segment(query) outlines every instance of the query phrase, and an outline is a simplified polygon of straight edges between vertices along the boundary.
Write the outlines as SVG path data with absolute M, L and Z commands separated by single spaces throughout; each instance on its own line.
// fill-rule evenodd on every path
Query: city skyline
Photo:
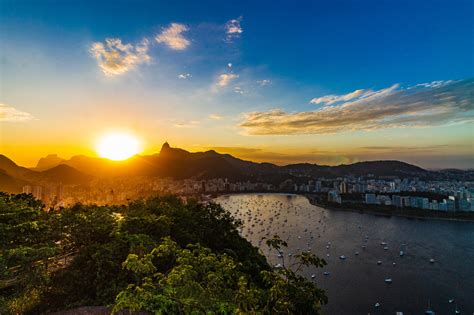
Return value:
M 169 4 L 146 2 L 133 5 L 123 2 L 112 5 L 85 1 L 73 6 L 69 4 L 3 1 L 0 12 L 2 41 L 0 52 L 0 151 L 20 165 L 31 167 L 42 157 L 54 152 L 65 159 L 77 155 L 99 156 L 95 143 L 105 134 L 117 130 L 134 134 L 141 144 L 139 155 L 157 153 L 164 142 L 192 151 L 214 150 L 248 160 L 281 164 L 304 162 L 333 165 L 369 160 L 400 160 L 426 168 L 473 168 L 474 77 L 471 42 L 473 25 L 470 1 L 456 1 L 454 5 L 443 2 L 404 2 L 396 6 L 379 2 L 303 3 L 298 6 L 262 2 Z

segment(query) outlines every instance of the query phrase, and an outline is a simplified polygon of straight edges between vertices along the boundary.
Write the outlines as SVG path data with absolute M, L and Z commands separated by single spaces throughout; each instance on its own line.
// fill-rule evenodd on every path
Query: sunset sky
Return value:
M 378 159 L 398 159 L 428 168 L 456 167 L 463 168 L 474 167 L 474 22 L 472 1 L 311 1 L 305 2 L 251 1 L 25 1 L 0 1 L 0 152 L 21 165 L 34 166 L 39 158 L 51 153 L 67 158 L 79 154 L 96 156 L 95 144 L 102 135 L 115 131 L 131 133 L 141 141 L 142 155 L 158 152 L 163 142 L 192 151 L 213 149 L 247 159 L 281 164 L 300 162 L 335 164 Z

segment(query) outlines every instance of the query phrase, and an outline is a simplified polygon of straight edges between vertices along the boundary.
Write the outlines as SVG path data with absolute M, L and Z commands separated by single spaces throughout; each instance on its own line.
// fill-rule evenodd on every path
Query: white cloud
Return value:
M 147 39 L 141 40 L 143 41 L 136 45 L 122 43 L 121 39 L 115 38 L 106 38 L 105 43 L 99 42 L 93 43 L 90 49 L 91 54 L 95 57 L 102 72 L 109 76 L 119 75 L 125 73 L 140 64 L 152 60 L 148 54 L 149 43 Z
M 238 17 L 240 18 L 230 20 L 225 24 L 225 28 L 227 36 L 227 41 L 231 41 L 234 38 L 238 38 L 243 33 L 243 29 L 241 26 L 242 17 Z
M 360 89 L 344 95 L 328 95 L 321 97 L 317 98 L 313 98 L 310 102 L 310 103 L 317 104 L 322 104 L 331 105 L 338 102 L 348 101 L 355 98 L 360 97 L 367 94 L 371 94 L 369 90 L 364 90 Z
M 161 33 L 155 37 L 156 43 L 162 43 L 166 44 L 170 48 L 176 50 L 184 50 L 190 45 L 190 41 L 184 37 L 182 33 L 188 31 L 189 29 L 186 25 L 177 23 L 173 23 L 167 28 L 163 29 Z
M 188 73 L 183 73 L 185 74 L 179 74 L 178 77 L 180 79 L 187 79 L 191 77 L 192 77 L 192 75 Z
M 213 120 L 221 120 L 223 117 L 221 115 L 217 114 L 213 114 L 209 115 L 209 118 Z
M 23 122 L 31 120 L 35 118 L 29 113 L 18 110 L 13 107 L 3 104 L 0 103 L 0 122 Z
M 434 81 L 426 83 L 417 84 L 415 87 L 419 87 L 434 88 L 440 87 L 444 85 L 449 84 L 455 81 L 450 80 L 444 81 L 443 81 L 437 80 L 439 81 Z
M 231 81 L 238 78 L 239 76 L 239 75 L 231 73 L 227 74 L 223 74 L 219 75 L 217 85 L 220 87 L 224 87 L 228 85 Z
M 262 86 L 266 86 L 270 84 L 271 82 L 271 81 L 267 79 L 262 79 L 264 80 L 258 80 L 257 83 Z
M 413 87 L 404 89 L 397 84 L 387 88 L 375 91 L 367 90 L 358 90 L 348 94 L 340 96 L 331 95 L 319 98 L 320 103 L 334 106 L 325 106 L 316 110 L 301 112 L 286 112 L 280 109 L 276 109 L 267 111 L 246 113 L 240 127 L 245 129 L 249 134 L 258 135 L 322 134 L 358 130 L 374 130 L 384 128 L 426 127 L 446 124 L 474 122 L 474 79 L 453 82 L 455 81 Z
M 240 94 L 244 94 L 244 92 L 241 87 L 236 87 L 233 89 L 234 93 Z

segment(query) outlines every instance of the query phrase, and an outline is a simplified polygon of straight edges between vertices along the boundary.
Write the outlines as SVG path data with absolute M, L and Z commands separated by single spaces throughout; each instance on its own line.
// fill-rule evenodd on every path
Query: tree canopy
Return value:
M 0 314 L 38 314 L 84 306 L 108 306 L 115 312 L 122 310 L 143 311 L 161 314 L 319 314 L 321 304 L 328 302 L 324 291 L 298 273 L 304 266 L 322 267 L 326 262 L 307 252 L 295 256 L 293 265 L 276 268 L 269 265 L 261 252 L 237 233 L 241 224 L 219 205 L 211 203 L 206 204 L 193 201 L 185 203 L 175 196 L 156 197 L 134 201 L 122 206 L 105 206 L 77 204 L 70 207 L 48 210 L 30 195 L 11 195 L 0 193 Z M 287 244 L 276 236 L 266 241 L 267 245 L 277 251 Z

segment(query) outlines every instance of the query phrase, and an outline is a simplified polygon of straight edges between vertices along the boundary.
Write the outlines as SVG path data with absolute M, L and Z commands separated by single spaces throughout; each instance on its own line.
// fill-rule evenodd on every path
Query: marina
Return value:
M 440 314 L 473 313 L 474 303 L 469 292 L 474 292 L 474 272 L 468 263 L 474 260 L 474 223 L 434 220 L 416 220 L 394 217 L 390 218 L 366 214 L 328 210 L 310 204 L 304 196 L 275 194 L 241 194 L 218 197 L 215 201 L 219 203 L 235 217 L 243 221 L 243 227 L 240 233 L 260 249 L 274 266 L 281 268 L 293 259 L 294 255 L 302 251 L 309 251 L 326 260 L 328 265 L 321 269 L 311 268 L 303 270 L 303 274 L 326 290 L 330 302 L 322 309 L 328 314 L 394 314 L 399 311 L 408 314 L 421 314 L 428 310 Z M 288 243 L 288 248 L 283 248 L 281 253 L 269 252 L 262 238 L 269 238 L 276 234 Z

